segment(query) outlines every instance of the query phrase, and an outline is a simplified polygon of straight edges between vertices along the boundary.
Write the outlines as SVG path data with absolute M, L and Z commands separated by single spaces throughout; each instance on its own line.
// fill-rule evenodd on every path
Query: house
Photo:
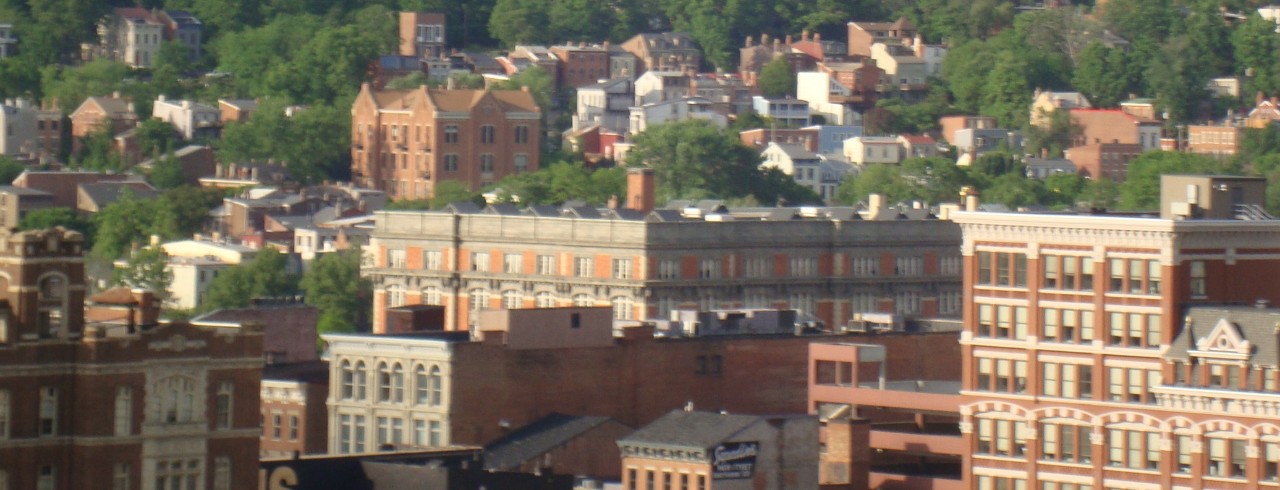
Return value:
M 954 146 L 958 146 L 957 143 L 958 139 L 957 132 L 962 129 L 993 129 L 997 128 L 997 123 L 995 117 L 985 116 L 957 115 L 944 116 L 939 119 L 940 132 L 944 140 Z
M 887 79 L 885 71 L 877 66 L 874 60 L 868 59 L 860 62 L 828 62 L 820 63 L 815 72 L 801 72 L 797 74 L 797 97 L 809 102 L 813 114 L 823 116 L 828 124 L 852 124 L 861 119 L 859 112 L 874 107 L 882 81 Z
M 6 185 L 0 187 L 0 230 L 9 230 L 17 228 L 28 212 L 40 209 L 54 208 L 54 198 L 51 194 L 38 190 Z
M 0 58 L 6 58 L 16 55 L 17 49 L 18 39 L 13 36 L 13 24 L 7 23 L 0 23 Z
M 844 140 L 843 154 L 849 163 L 861 167 L 872 164 L 897 164 L 907 157 L 901 143 L 897 137 L 891 136 L 868 136 L 864 135 Z
M 155 62 L 164 39 L 165 24 L 151 11 L 140 7 L 116 7 L 98 24 L 98 35 L 100 42 L 98 49 L 99 56 L 121 62 L 135 68 L 149 68 Z
M 614 78 L 607 81 L 591 84 L 577 88 L 577 103 L 572 128 L 583 129 L 596 125 L 619 133 L 626 132 L 631 116 L 631 106 L 635 99 L 635 91 L 629 78 Z
M 159 95 L 153 105 L 152 117 L 170 123 L 186 142 L 198 139 L 214 139 L 219 136 L 221 128 L 221 111 L 217 108 L 189 100 L 169 100 L 163 95 Z
M 190 12 L 178 10 L 160 10 L 157 17 L 163 24 L 165 40 L 178 42 L 187 48 L 190 61 L 197 61 L 202 55 L 203 33 L 203 23 Z
M 885 83 L 897 86 L 897 90 L 901 92 L 921 91 L 925 89 L 930 67 L 925 59 L 916 56 L 915 51 L 910 47 L 898 44 L 877 43 L 872 45 L 870 57 L 885 74 Z
M 538 45 L 516 45 L 507 57 L 512 60 L 523 61 L 521 70 L 534 66 L 541 68 L 553 81 L 553 87 L 559 87 L 561 82 L 559 78 L 560 70 L 560 59 L 554 54 L 547 47 Z M 594 80 L 598 81 L 598 77 Z
M 1079 108 L 1070 110 L 1071 123 L 1080 128 L 1080 132 L 1073 142 L 1077 146 L 1104 143 L 1137 144 L 1145 151 L 1160 149 L 1160 141 L 1163 127 L 1159 121 L 1136 116 L 1121 109 L 1088 109 Z
M 937 142 L 932 138 L 926 135 L 900 135 L 898 138 L 900 143 L 903 147 L 907 158 L 921 158 L 937 156 L 939 154 Z
M 241 245 L 224 243 L 217 239 L 208 239 L 204 237 L 196 237 L 191 240 L 185 240 L 166 243 L 160 245 L 168 256 L 166 267 L 172 278 L 169 287 L 169 294 L 165 307 L 184 310 L 193 310 L 204 304 L 204 296 L 213 280 L 224 270 L 249 261 L 257 254 L 257 250 Z
M 600 159 L 616 159 L 620 156 L 617 150 L 618 145 L 626 145 L 625 138 L 625 129 L 621 132 L 612 130 L 599 125 L 592 125 L 583 129 L 575 130 L 571 128 L 564 133 L 564 145 L 572 151 L 582 153 L 588 164 L 598 163 Z
M 504 91 L 431 89 L 424 87 L 408 90 L 375 91 L 365 83 L 352 105 L 352 180 L 359 186 L 383 191 L 392 199 L 425 199 L 433 196 L 437 182 L 457 180 L 473 190 L 496 182 L 509 175 L 535 171 L 539 168 L 542 114 L 528 90 Z
M 793 73 L 796 72 L 812 70 L 817 63 L 827 58 L 826 52 L 819 35 L 815 34 L 812 39 L 806 29 L 798 40 L 794 40 L 789 34 L 785 39 L 774 38 L 771 45 L 767 34 L 761 36 L 761 43 L 756 45 L 749 36 L 740 51 L 740 60 L 737 75 L 751 86 L 756 86 L 759 72 L 766 64 L 779 57 L 783 57 Z M 844 56 L 844 50 L 840 50 L 838 56 Z
M 886 44 L 901 45 L 902 41 L 915 38 L 918 32 L 914 25 L 904 16 L 892 23 L 872 22 L 860 22 L 856 21 L 847 23 L 848 41 L 848 55 L 854 57 L 868 58 L 872 56 L 873 44 Z
M 1134 159 L 1145 150 L 1139 144 L 1127 143 L 1093 143 L 1074 147 L 1064 150 L 1064 158 L 1071 161 L 1082 175 L 1093 179 L 1106 178 L 1116 182 L 1122 182 L 1126 179 L 1128 163 Z
M 699 72 L 702 62 L 702 54 L 698 45 L 690 34 L 679 32 L 664 32 L 662 33 L 641 33 L 622 43 L 620 47 L 637 58 L 637 73 L 649 71 Z
M 76 210 L 86 215 L 96 214 L 120 199 L 127 193 L 135 200 L 148 200 L 160 196 L 160 192 L 144 181 L 109 181 L 105 182 L 89 183 L 80 184 L 77 191 L 77 201 Z
M 1121 111 L 1138 119 L 1148 121 L 1155 121 L 1163 118 L 1161 114 L 1157 114 L 1156 109 L 1156 103 L 1155 99 L 1149 98 L 1135 98 L 1137 97 L 1120 102 L 1119 107 Z
M 236 122 L 243 123 L 247 122 L 257 106 L 257 101 L 253 99 L 219 99 L 218 104 L 220 115 L 220 122 L 224 125 L 229 122 Z
M 1280 98 L 1274 97 L 1267 98 L 1259 92 L 1255 106 L 1248 113 L 1246 119 L 1246 126 L 1250 128 L 1261 129 L 1266 128 L 1270 125 L 1280 122 Z
M 550 52 L 559 59 L 557 78 L 562 86 L 577 88 L 593 85 L 611 78 L 610 61 L 610 51 L 612 47 L 607 40 L 603 45 L 569 44 L 550 47 Z
M 1221 98 L 1228 98 L 1235 99 L 1241 97 L 1241 90 L 1243 83 L 1242 77 L 1217 77 L 1206 82 L 1206 89 L 1215 96 Z
M 818 134 L 814 127 L 800 128 L 771 128 L 759 128 L 746 130 L 739 132 L 739 138 L 742 144 L 758 149 L 762 151 L 772 144 L 782 144 L 800 147 L 810 152 L 819 152 Z M 842 149 L 843 140 L 840 143 Z
M 1076 174 L 1078 170 L 1075 164 L 1070 160 L 1063 158 L 1029 157 L 1024 159 L 1023 163 L 1026 169 L 1026 177 L 1033 178 L 1042 180 L 1052 175 L 1061 174 Z
M 786 127 L 799 127 L 808 126 L 810 119 L 808 102 L 790 97 L 770 98 L 755 95 L 752 99 L 752 106 L 755 113 L 763 117 L 770 118 L 779 125 Z
M 690 95 L 690 75 L 684 72 L 664 71 L 651 71 L 644 73 L 636 79 L 633 86 L 635 98 L 633 106 L 678 99 Z
M 71 170 L 51 171 L 27 170 L 14 179 L 11 185 L 17 187 L 45 192 L 53 196 L 53 207 L 77 208 L 80 185 L 93 183 L 122 181 L 132 178 L 128 175 L 116 174 L 108 174 L 96 171 Z
M 760 166 L 764 168 L 775 168 L 792 177 L 799 185 L 810 188 L 826 202 L 835 198 L 835 192 L 846 176 L 852 174 L 853 170 L 848 163 L 841 161 L 834 161 L 795 145 L 770 142 L 761 155 L 763 160 Z
M 630 108 L 628 135 L 632 136 L 645 131 L 648 127 L 666 122 L 696 119 L 705 120 L 717 127 L 722 128 L 728 127 L 728 118 L 725 114 L 715 111 L 711 101 L 698 97 L 684 97 L 676 99 L 649 103 Z
M 1223 124 L 1191 125 L 1186 126 L 1187 137 L 1185 151 L 1191 153 L 1210 155 L 1220 159 L 1225 159 L 1236 154 L 1242 144 L 1245 132 L 1245 128 L 1230 122 L 1224 122 Z
M 5 99 L 0 108 L 0 155 L 13 157 L 21 155 L 40 154 L 42 150 L 40 134 L 37 130 L 38 126 L 43 122 L 38 120 L 38 109 L 30 99 L 19 98 L 17 99 Z
M 1069 110 L 1078 108 L 1089 109 L 1093 107 L 1086 97 L 1078 92 L 1066 92 L 1044 91 L 1036 89 L 1030 109 L 1030 122 L 1033 126 L 1048 128 L 1051 122 L 1052 113 L 1060 109 L 1065 109 Z
M 718 110 L 727 113 L 737 115 L 752 109 L 753 87 L 749 86 L 746 81 L 736 75 L 728 74 L 704 73 L 689 76 L 689 95 L 707 99 L 718 106 Z
M 437 59 L 447 55 L 447 19 L 443 13 L 433 12 L 407 12 L 399 12 L 399 54 L 403 56 L 410 56 L 416 59 Z
M 215 154 L 209 146 L 187 145 L 173 152 L 140 162 L 137 167 L 145 172 L 151 172 L 158 161 L 165 158 L 172 158 L 176 160 L 182 171 L 185 183 L 195 186 L 200 185 L 200 178 L 214 176 L 219 167 Z
M 976 128 L 956 130 L 952 144 L 956 149 L 959 155 L 970 155 L 973 160 L 987 152 L 997 150 L 1003 146 L 1015 154 L 1022 149 L 1022 136 L 1020 132 L 999 128 L 982 129 Z
M 733 488 L 773 490 L 818 488 L 819 439 L 817 418 L 809 415 L 764 416 L 695 411 L 689 407 L 681 410 L 674 410 L 618 441 L 618 446 L 622 454 L 623 482 L 624 488 Z
M 484 466 L 486 470 L 578 475 L 611 480 L 621 479 L 620 456 L 616 441 L 634 430 L 608 416 L 575 416 L 553 412 L 522 427 L 515 428 L 508 434 L 485 445 Z
M 91 135 L 96 131 L 107 130 L 111 136 L 138 126 L 138 117 L 134 112 L 133 103 L 124 98 L 117 92 L 109 96 L 89 97 L 74 111 L 69 116 L 72 127 L 72 151 L 76 153 L 83 144 L 83 140 Z

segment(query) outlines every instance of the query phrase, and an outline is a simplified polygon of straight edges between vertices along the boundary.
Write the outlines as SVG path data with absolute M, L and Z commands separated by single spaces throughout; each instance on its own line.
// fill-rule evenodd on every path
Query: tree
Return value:
M 1017 173 L 1006 173 L 994 179 L 989 187 L 983 190 L 983 197 L 985 201 L 1001 203 L 1011 208 L 1017 208 L 1041 203 L 1044 191 L 1042 181 L 1031 179 Z
M 174 143 L 181 137 L 173 125 L 160 119 L 150 118 L 141 122 L 137 129 L 136 136 L 138 147 L 143 158 L 151 158 L 173 149 Z
M 92 240 L 95 235 L 93 224 L 90 220 L 82 218 L 74 209 L 66 207 L 54 207 L 29 211 L 20 221 L 17 228 L 21 230 L 38 230 L 60 227 L 81 232 L 86 240 L 85 248 L 92 248 Z
M 1030 66 L 1027 62 L 1012 51 L 1002 51 L 987 78 L 987 83 L 983 91 L 981 114 L 996 117 L 1002 126 L 1008 128 L 1024 127 L 1029 116 L 1027 108 L 1030 104 L 1034 86 L 1030 86 L 1027 76 Z
M 0 156 L 0 183 L 7 185 L 13 181 L 19 175 L 26 170 L 26 167 L 11 158 L 3 156 Z
M 590 169 L 579 163 L 564 161 L 556 161 L 534 172 L 512 175 L 502 181 L 498 185 L 508 199 L 527 205 L 558 205 L 570 200 L 582 200 L 593 205 L 604 205 L 612 196 L 621 196 L 625 194 L 625 169 L 619 167 Z
M 785 56 L 776 56 L 761 68 L 757 85 L 765 97 L 781 97 L 794 96 L 796 89 L 796 76 Z
M 157 300 L 162 302 L 168 299 L 171 294 L 169 290 L 173 277 L 171 272 L 168 268 L 168 254 L 160 246 L 149 246 L 132 251 L 124 267 L 115 269 L 115 284 L 133 289 L 140 289 L 153 292 Z
M 550 113 L 553 107 L 555 86 L 553 76 L 540 67 L 536 66 L 526 69 L 495 86 L 496 89 L 505 90 L 521 90 L 527 87 L 535 102 L 543 112 L 544 116 Z
M 372 300 L 372 289 L 370 281 L 360 277 L 361 252 L 358 247 L 333 253 L 323 254 L 311 264 L 310 268 L 304 275 L 299 285 L 305 293 L 306 303 L 318 308 L 322 318 L 329 318 L 320 324 L 319 333 L 350 332 L 362 329 L 367 325 L 370 301 Z
M 892 165 L 874 164 L 866 166 L 856 177 L 846 179 L 837 190 L 837 200 L 842 203 L 851 205 L 866 201 L 869 195 L 874 194 L 882 195 L 889 202 L 899 202 L 912 199 L 916 197 L 914 186 L 902 176 L 900 168 Z
M 1250 13 L 1248 19 L 1232 33 L 1231 38 L 1234 49 L 1233 55 L 1236 61 L 1236 73 L 1241 76 L 1251 72 L 1253 77 L 1247 78 L 1243 93 L 1252 95 L 1256 93 L 1275 94 L 1280 93 L 1280 62 L 1275 55 L 1280 49 L 1280 42 L 1275 33 L 1275 24 L 1255 13 Z
M 1164 174 L 1212 174 L 1225 171 L 1218 162 L 1206 156 L 1196 154 L 1169 152 L 1145 152 L 1129 163 L 1125 181 L 1121 184 L 1117 203 L 1120 209 L 1131 210 L 1155 210 L 1160 204 L 1160 176 Z
M 426 75 L 419 71 L 406 75 L 392 79 L 386 83 L 385 88 L 388 90 L 394 90 L 415 89 L 423 85 L 429 85 Z
M 1043 188 L 1044 205 L 1074 207 L 1078 197 L 1084 190 L 1089 181 L 1075 173 L 1056 173 L 1045 178 Z
M 186 177 L 183 170 L 181 161 L 176 158 L 172 152 L 168 152 L 154 159 L 148 177 L 148 181 L 155 187 L 159 189 L 172 189 L 186 184 Z
M 252 260 L 225 270 L 211 281 L 203 303 L 200 308 L 203 312 L 224 308 L 246 307 L 255 298 L 295 295 L 298 291 L 298 277 L 288 272 L 286 256 L 272 248 L 266 246 Z
M 118 62 L 100 59 L 72 68 L 60 68 L 56 66 L 46 66 L 41 73 L 41 83 L 45 99 L 57 101 L 68 113 L 90 96 L 100 96 L 121 90 L 125 85 L 124 80 L 129 77 L 130 71 L 128 66 Z
M 1078 202 L 1091 208 L 1099 208 L 1106 209 L 1115 208 L 1118 202 L 1120 191 L 1120 186 L 1115 182 L 1104 177 L 1097 179 L 1091 180 L 1087 182 L 1079 194 L 1077 200 Z
M 548 1 L 544 0 L 497 0 L 488 22 L 489 35 L 501 42 L 504 47 L 513 47 L 518 44 L 546 44 L 553 41 L 550 34 L 554 31 L 545 28 L 550 24 Z

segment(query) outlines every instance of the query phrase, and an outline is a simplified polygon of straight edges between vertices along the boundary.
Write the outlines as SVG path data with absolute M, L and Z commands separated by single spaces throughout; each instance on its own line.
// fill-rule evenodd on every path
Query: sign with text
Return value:
M 712 480 L 747 479 L 752 478 L 756 461 L 759 451 L 759 442 L 732 442 L 721 444 L 714 449 L 712 456 Z

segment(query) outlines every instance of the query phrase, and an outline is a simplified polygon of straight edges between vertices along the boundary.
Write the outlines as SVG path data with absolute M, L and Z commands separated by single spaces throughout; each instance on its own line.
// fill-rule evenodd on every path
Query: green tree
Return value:
M 124 80 L 129 77 L 130 71 L 128 66 L 118 62 L 106 60 L 95 60 L 79 66 L 68 68 L 61 68 L 52 65 L 44 67 L 41 72 L 41 84 L 45 98 L 59 103 L 66 112 L 70 112 L 88 97 L 106 95 L 122 89 L 125 85 Z
M 1129 163 L 1125 181 L 1121 184 L 1117 203 L 1120 209 L 1131 210 L 1152 210 L 1158 208 L 1160 201 L 1160 176 L 1164 174 L 1210 174 L 1221 173 L 1226 170 L 1216 161 L 1206 156 L 1196 154 L 1169 152 L 1145 152 Z
M 1115 208 L 1118 202 L 1120 194 L 1120 186 L 1115 182 L 1105 177 L 1088 181 L 1083 188 L 1077 198 L 1078 202 L 1091 208 L 1101 208 L 1106 209 Z
M 354 248 L 334 253 L 323 254 L 313 262 L 298 285 L 305 293 L 306 303 L 318 308 L 323 320 L 318 327 L 319 333 L 351 332 L 364 329 L 368 324 L 369 305 L 372 300 L 372 289 L 370 281 L 360 276 L 361 250 Z
M 546 28 L 552 22 L 548 14 L 550 7 L 548 0 L 497 0 L 488 21 L 489 35 L 500 41 L 503 46 L 509 48 L 519 44 L 546 44 L 552 42 L 552 31 Z
M 0 183 L 7 185 L 13 181 L 17 177 L 26 170 L 26 167 L 11 158 L 3 156 L 0 156 Z
M 74 209 L 67 207 L 54 207 L 29 211 L 19 222 L 17 229 L 22 230 L 37 230 L 60 227 L 81 232 L 86 240 L 86 248 L 92 247 L 92 240 L 95 235 L 95 229 L 92 222 L 80 216 Z
M 785 56 L 777 56 L 761 68 L 757 85 L 765 97 L 781 97 L 794 96 L 796 89 L 796 76 Z
M 899 202 L 912 199 L 916 197 L 914 185 L 902 175 L 900 167 L 881 164 L 875 164 L 864 167 L 857 176 L 846 179 L 837 190 L 837 201 L 850 205 L 866 202 L 869 195 L 874 194 L 882 195 L 889 202 Z
M 1017 208 L 1041 203 L 1044 193 L 1043 184 L 1040 180 L 1030 179 L 1017 173 L 1007 173 L 995 178 L 987 188 L 983 189 L 983 197 L 985 201 L 1001 203 L 1011 208 Z
M 93 216 L 93 223 L 96 231 L 92 253 L 98 258 L 110 261 L 122 256 L 130 249 L 133 242 L 145 240 L 149 236 L 150 226 L 148 215 L 149 209 L 145 202 L 135 199 L 130 191 L 125 190 L 119 199 Z
M 99 129 L 92 131 L 85 137 L 81 139 L 81 147 L 79 151 L 72 155 L 71 162 L 72 167 L 81 167 L 93 170 L 119 172 L 124 170 L 124 162 L 121 156 L 115 149 L 112 129 L 111 125 L 105 125 Z
M 115 284 L 133 289 L 140 289 L 153 292 L 157 300 L 162 302 L 168 299 L 171 294 L 169 290 L 173 277 L 171 272 L 168 268 L 168 255 L 163 248 L 156 246 L 150 246 L 131 251 L 124 267 L 115 269 Z
M 203 312 L 224 308 L 246 307 L 255 298 L 294 295 L 299 291 L 298 287 L 299 277 L 288 272 L 287 257 L 273 248 L 265 247 L 250 261 L 225 270 L 211 281 L 203 303 L 200 308 Z
M 385 88 L 388 90 L 395 90 L 414 89 L 424 85 L 430 85 L 425 74 L 419 71 L 403 76 L 392 79 L 386 83 Z
M 1233 54 L 1236 61 L 1236 74 L 1241 75 L 1252 73 L 1253 76 L 1246 79 L 1243 93 L 1251 96 L 1256 93 L 1275 94 L 1280 93 L 1280 60 L 1275 55 L 1280 49 L 1280 37 L 1276 36 L 1274 23 L 1255 13 L 1250 13 L 1248 19 L 1233 32 L 1231 38 L 1234 50 Z
M 495 85 L 496 90 L 521 90 L 527 87 L 533 97 L 535 102 L 545 115 L 550 113 L 554 103 L 555 89 L 553 76 L 540 67 L 536 66 L 524 70 L 504 81 Z
M 164 152 L 172 150 L 180 136 L 174 126 L 160 119 L 151 118 L 143 121 L 139 125 L 136 133 L 137 143 L 141 154 L 144 159 L 154 157 Z
M 1027 75 L 1030 65 L 1013 51 L 1002 51 L 987 78 L 987 82 L 983 92 L 981 114 L 996 117 L 1002 127 L 1011 128 L 1024 127 L 1029 116 L 1027 108 L 1030 105 L 1034 87 L 1030 86 Z
M 186 184 L 186 177 L 183 170 L 181 161 L 176 158 L 172 152 L 168 152 L 155 158 L 153 161 L 152 166 L 148 175 L 148 182 L 158 189 L 172 189 Z
M 534 172 L 512 175 L 498 184 L 509 200 L 515 200 L 524 205 L 558 205 L 570 200 L 582 200 L 593 205 L 603 205 L 613 196 L 623 196 L 625 192 L 625 169 L 619 167 L 591 169 L 579 163 L 564 161 L 557 161 Z
M 1078 198 L 1090 181 L 1075 173 L 1056 173 L 1045 178 L 1043 182 L 1044 204 L 1054 206 L 1074 207 Z

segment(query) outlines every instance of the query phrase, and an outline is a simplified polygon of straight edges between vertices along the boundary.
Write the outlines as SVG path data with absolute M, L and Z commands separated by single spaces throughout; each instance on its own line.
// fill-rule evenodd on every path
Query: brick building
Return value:
M 1128 163 L 1136 158 L 1144 151 L 1140 145 L 1129 143 L 1096 143 L 1069 148 L 1064 151 L 1064 158 L 1074 164 L 1080 174 L 1093 179 L 1106 178 L 1116 182 L 1123 182 L 1127 176 Z
M 420 87 L 416 89 L 375 91 L 365 83 L 352 106 L 352 180 L 359 186 L 384 191 L 392 199 L 426 199 L 433 195 L 436 184 L 443 181 L 459 181 L 474 190 L 496 182 L 509 175 L 534 171 L 539 168 L 541 133 L 541 113 L 529 91 L 445 90 Z
M 479 309 L 500 308 L 613 305 L 617 320 L 664 318 L 671 310 L 681 308 L 794 308 L 833 327 L 843 326 L 856 312 L 883 311 L 914 317 L 945 317 L 959 314 L 958 229 L 950 222 L 934 219 L 927 209 L 902 209 L 881 205 L 862 214 L 851 208 L 767 208 L 730 211 L 714 205 L 704 209 L 690 207 L 645 213 L 629 209 L 569 208 L 493 206 L 483 210 L 452 206 L 443 211 L 378 212 L 369 248 L 372 262 L 361 269 L 374 285 L 374 332 L 384 332 L 386 308 L 418 304 L 446 306 L 448 330 L 467 329 Z M 627 199 L 630 208 L 652 209 L 652 182 L 648 193 L 633 191 Z M 632 173 L 632 189 L 643 188 L 646 173 Z M 650 203 L 637 205 L 635 196 L 649 194 Z
M 602 45 L 573 44 L 553 46 L 548 50 L 559 59 L 557 79 L 560 85 L 576 88 L 595 84 L 610 78 L 610 44 L 606 42 Z
M 883 22 L 851 22 L 847 23 L 848 41 L 848 55 L 865 58 L 871 56 L 873 45 L 878 43 L 885 44 L 900 44 L 904 41 L 913 39 L 917 34 L 917 28 L 907 19 L 903 17 L 891 23 Z
M 399 54 L 405 56 L 411 56 L 418 59 L 439 58 L 447 54 L 447 22 L 445 14 L 436 12 L 399 12 Z
M 258 386 L 261 367 L 261 333 L 255 329 L 198 328 L 187 324 L 155 324 L 157 311 L 150 293 L 133 293 L 119 288 L 94 297 L 95 309 L 86 312 L 82 238 L 78 233 L 54 229 L 4 235 L 0 276 L 5 284 L 0 344 L 0 487 L 11 489 L 200 488 L 219 490 L 250 488 L 257 482 Z
M 1280 300 L 1272 279 L 1280 272 L 1280 262 L 1273 253 L 1280 224 L 1260 213 L 1265 183 L 1260 177 L 1163 176 L 1160 217 L 962 212 L 951 216 L 964 230 L 966 305 L 962 348 L 964 353 L 961 430 L 965 441 L 966 488 L 1213 488 L 1226 489 L 1263 488 L 1275 485 L 1280 453 L 1276 390 L 1276 310 L 1220 306 Z
M 325 334 L 331 356 L 329 413 L 330 451 L 338 453 L 361 453 L 386 445 L 426 447 L 486 443 L 552 412 L 610 417 L 627 426 L 638 427 L 690 403 L 701 409 L 757 414 L 806 413 L 808 345 L 812 342 L 846 340 L 885 346 L 891 353 L 886 366 L 893 379 L 945 379 L 953 376 L 959 355 L 955 332 L 924 333 L 774 334 L 712 333 L 694 336 L 671 333 L 656 338 L 654 326 L 626 327 L 621 338 L 615 338 L 607 307 L 486 311 L 495 321 L 482 323 L 485 332 L 474 341 L 467 332 L 424 332 L 389 335 Z M 917 360 L 919 352 L 929 352 L 940 361 L 926 366 Z
M 83 144 L 82 141 L 93 133 L 108 128 L 112 136 L 136 127 L 139 121 L 134 111 L 133 103 L 115 93 L 110 96 L 92 97 L 87 98 L 79 107 L 69 115 L 71 125 L 72 145 L 72 151 L 77 152 Z
M 1239 150 L 1244 138 L 1244 128 L 1229 124 L 1220 125 L 1187 125 L 1187 131 L 1186 152 L 1209 155 L 1221 159 L 1225 159 L 1235 155 Z
M 307 361 L 282 364 L 269 364 L 263 368 L 260 396 L 260 418 L 262 425 L 260 444 L 261 458 L 287 458 L 295 455 L 322 454 L 327 450 L 328 420 L 325 402 L 329 392 L 329 372 L 328 363 L 323 361 Z
M 638 34 L 621 44 L 621 48 L 638 58 L 635 74 L 653 71 L 699 72 L 702 64 L 702 54 L 699 46 L 690 34 L 679 32 L 665 32 L 661 33 L 644 33 Z

